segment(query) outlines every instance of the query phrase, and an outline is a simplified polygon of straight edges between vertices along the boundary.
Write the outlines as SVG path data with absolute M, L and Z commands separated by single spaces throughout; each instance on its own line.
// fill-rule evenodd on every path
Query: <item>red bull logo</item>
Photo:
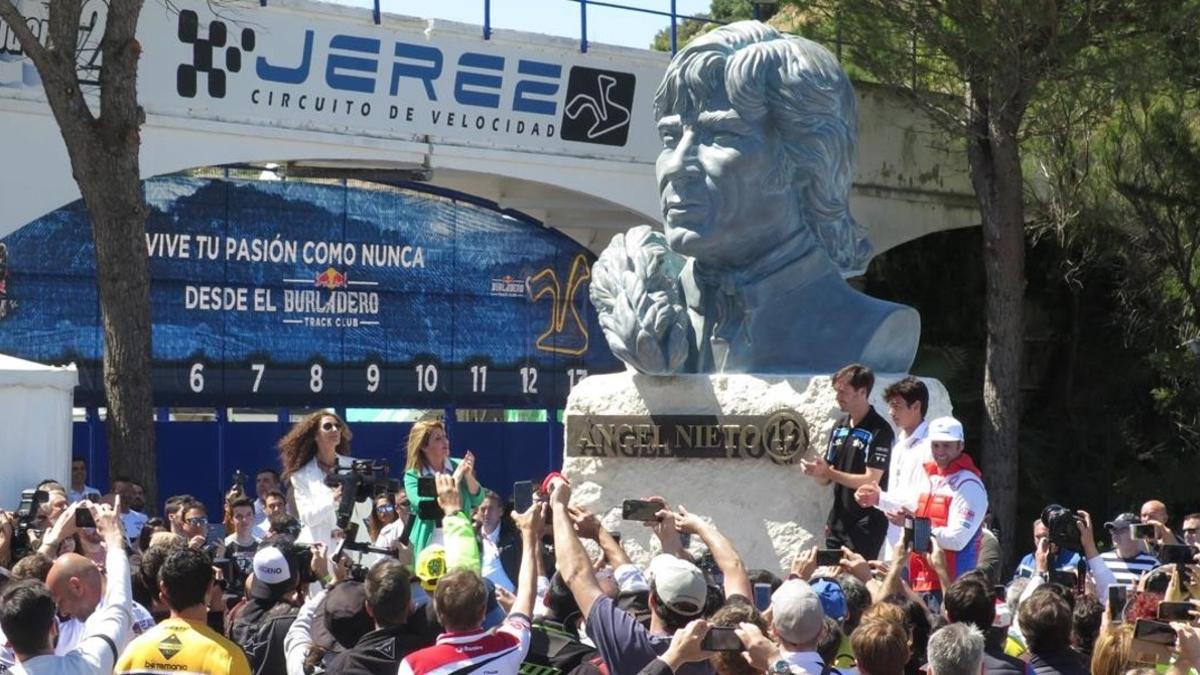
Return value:
M 315 277 L 314 285 L 328 289 L 335 289 L 347 286 L 347 278 L 345 274 L 338 272 L 334 267 L 330 267 Z

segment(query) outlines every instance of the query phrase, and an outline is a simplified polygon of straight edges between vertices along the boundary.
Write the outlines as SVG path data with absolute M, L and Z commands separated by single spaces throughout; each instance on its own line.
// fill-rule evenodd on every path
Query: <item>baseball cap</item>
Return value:
M 820 598 L 808 583 L 799 579 L 785 581 L 772 595 L 773 626 L 781 638 L 793 644 L 804 644 L 812 641 L 819 635 L 822 628 L 825 615 Z
M 1128 512 L 1119 514 L 1113 521 L 1105 522 L 1105 528 L 1110 531 L 1125 528 L 1137 524 L 1141 524 L 1141 519 L 1138 515 Z
M 707 585 L 703 572 L 693 564 L 668 554 L 659 554 L 652 559 L 647 570 L 647 574 L 657 596 L 672 612 L 684 616 L 695 616 L 700 614 L 705 607 L 707 596 Z
M 447 572 L 444 547 L 440 545 L 431 545 L 422 550 L 416 559 L 415 574 L 422 588 L 431 593 L 436 590 L 437 582 Z
M 960 442 L 964 440 L 964 434 L 962 424 L 956 419 L 952 417 L 947 416 L 933 419 L 929 424 L 928 431 L 928 437 L 930 441 L 953 442 Z
M 354 647 L 362 636 L 374 629 L 374 621 L 365 610 L 366 596 L 364 583 L 355 581 L 344 581 L 329 588 L 324 597 L 317 605 L 312 622 L 311 635 L 314 644 L 332 652 L 338 652 Z
M 810 584 L 812 589 L 817 595 L 825 615 L 839 621 L 843 618 L 846 612 L 846 597 L 840 584 L 834 580 L 821 578 Z
M 264 600 L 277 600 L 295 587 L 293 576 L 293 566 L 287 555 L 280 548 L 273 546 L 268 546 L 257 551 L 252 562 L 254 578 L 251 585 L 250 594 L 252 598 Z

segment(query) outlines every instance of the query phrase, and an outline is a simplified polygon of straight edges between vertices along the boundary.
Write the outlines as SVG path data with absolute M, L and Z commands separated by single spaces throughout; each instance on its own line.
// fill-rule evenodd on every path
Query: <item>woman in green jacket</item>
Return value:
M 415 520 L 410 536 L 414 558 L 425 548 L 431 544 L 444 544 L 440 521 L 421 518 L 423 501 L 437 504 L 437 497 L 422 497 L 418 495 L 418 479 L 423 476 L 433 476 L 441 473 L 452 474 L 459 481 L 463 513 L 470 519 L 472 513 L 483 500 L 484 492 L 475 475 L 473 454 L 469 451 L 463 459 L 451 458 L 449 441 L 442 421 L 428 420 L 414 423 L 408 438 L 404 485 Z

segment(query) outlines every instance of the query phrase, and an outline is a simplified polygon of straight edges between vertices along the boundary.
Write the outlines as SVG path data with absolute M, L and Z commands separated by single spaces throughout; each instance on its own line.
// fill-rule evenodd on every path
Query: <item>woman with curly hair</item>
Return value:
M 420 497 L 418 487 L 419 478 L 443 473 L 452 474 L 459 483 L 462 502 L 462 510 L 469 517 L 484 499 L 484 490 L 476 478 L 474 470 L 474 454 L 468 451 L 463 459 L 450 458 L 450 447 L 443 423 L 436 420 L 421 420 L 413 425 L 407 441 L 406 470 L 404 476 L 404 488 L 415 517 L 410 537 L 413 555 L 418 555 L 427 545 L 443 543 L 440 519 L 427 517 L 429 506 L 422 507 L 422 502 L 431 502 L 435 507 L 437 503 L 436 497 Z
M 324 543 L 329 551 L 333 549 L 333 533 L 336 527 L 336 504 L 333 490 L 326 485 L 326 477 L 334 473 L 338 466 L 349 467 L 352 461 L 349 455 L 352 433 L 340 417 L 331 411 L 316 411 L 297 423 L 278 443 L 283 480 L 291 484 L 290 498 L 302 527 L 299 540 L 311 543 Z

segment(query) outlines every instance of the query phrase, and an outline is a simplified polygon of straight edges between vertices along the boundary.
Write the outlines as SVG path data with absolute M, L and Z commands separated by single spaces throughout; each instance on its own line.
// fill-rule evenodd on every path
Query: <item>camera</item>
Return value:
M 14 515 L 12 549 L 13 547 L 13 559 L 17 560 L 34 551 L 29 548 L 29 532 L 37 534 L 38 530 L 34 527 L 41 505 L 47 501 L 49 496 L 48 492 L 34 489 L 22 490 L 19 506 Z
M 326 477 L 326 485 L 332 488 L 340 485 L 342 489 L 341 497 L 336 514 L 337 527 L 344 530 L 349 525 L 355 503 L 372 499 L 377 495 L 401 491 L 399 481 L 388 477 L 388 466 L 386 462 L 374 460 L 354 460 L 349 467 L 338 466 L 333 474 Z
M 1048 538 L 1051 544 L 1056 546 L 1061 550 L 1082 551 L 1081 536 L 1078 527 L 1076 513 L 1058 504 L 1051 504 L 1045 507 L 1041 515 L 1041 519 L 1048 531 Z

